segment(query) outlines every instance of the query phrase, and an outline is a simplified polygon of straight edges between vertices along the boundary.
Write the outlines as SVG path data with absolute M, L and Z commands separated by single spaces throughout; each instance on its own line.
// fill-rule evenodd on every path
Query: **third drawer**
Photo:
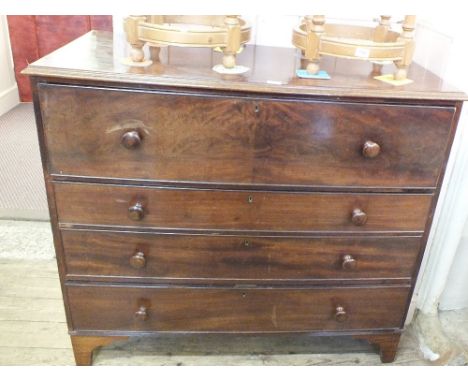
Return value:
M 269 281 L 290 280 L 303 281 L 324 280 L 407 279 L 411 277 L 416 265 L 420 246 L 420 237 L 268 237 L 217 235 L 199 235 L 154 233 L 108 232 L 77 230 L 62 230 L 62 237 L 68 279 L 85 279 L 89 277 L 122 278 L 138 279 L 142 281 L 154 280 L 227 281 Z

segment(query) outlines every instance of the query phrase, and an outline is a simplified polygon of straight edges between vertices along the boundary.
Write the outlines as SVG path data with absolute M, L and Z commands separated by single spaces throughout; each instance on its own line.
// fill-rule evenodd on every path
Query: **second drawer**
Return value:
M 185 280 L 229 280 L 233 281 L 250 280 L 308 280 L 410 278 L 414 270 L 420 245 L 420 237 L 320 237 L 316 238 L 227 236 L 207 235 L 123 233 L 71 230 L 62 230 L 62 236 L 67 273 L 68 277 L 79 279 L 90 277 L 119 277 L 146 280 L 180 279 Z
M 176 229 L 287 231 L 388 232 L 400 231 L 423 233 L 433 195 L 421 194 L 373 194 L 268 192 L 260 191 L 231 191 L 136 187 L 69 183 L 55 183 L 55 189 L 59 223 L 74 224 L 109 225 L 168 228 Z

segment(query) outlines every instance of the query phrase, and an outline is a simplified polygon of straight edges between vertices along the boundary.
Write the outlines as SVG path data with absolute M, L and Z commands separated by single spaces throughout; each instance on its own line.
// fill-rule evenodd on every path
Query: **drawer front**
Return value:
M 410 288 L 402 287 L 308 289 L 265 288 L 245 289 L 210 288 L 126 287 L 119 286 L 109 287 L 77 285 L 67 287 L 73 330 L 153 331 L 230 332 L 264 332 L 396 328 L 402 326 L 402 320 Z
M 328 186 L 381 187 L 434 187 L 444 160 L 454 108 L 407 105 L 378 105 L 374 104 L 309 101 L 276 101 L 259 98 L 183 95 L 136 91 L 123 91 L 40 84 L 39 93 L 43 123 L 48 150 L 49 171 L 54 174 L 100 177 L 237 184 L 275 184 Z M 375 142 L 381 147 L 378 155 L 372 158 L 362 155 L 365 142 Z M 365 152 L 371 156 L 377 153 L 375 147 Z
M 433 195 L 393 194 L 388 195 L 376 194 L 351 194 L 229 191 L 188 190 L 180 189 L 132 187 L 67 183 L 55 183 L 56 203 L 60 223 L 69 223 L 150 227 L 230 230 L 342 231 L 356 231 L 360 232 L 375 231 L 423 231 Z
M 88 276 L 121 277 L 141 278 L 140 281 L 153 279 L 248 280 L 306 280 L 321 279 L 410 278 L 414 270 L 421 239 L 417 237 L 306 238 L 301 238 L 164 234 L 111 233 L 92 231 L 62 230 L 62 237 L 67 275 L 83 278 Z

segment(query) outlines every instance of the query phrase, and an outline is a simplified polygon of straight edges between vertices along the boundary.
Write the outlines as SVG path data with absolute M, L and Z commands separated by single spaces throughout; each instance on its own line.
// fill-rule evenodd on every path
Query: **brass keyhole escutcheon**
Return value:
M 249 195 L 247 199 L 247 200 L 249 204 L 253 203 L 253 196 L 251 195 Z
M 136 312 L 135 311 L 134 315 L 137 320 L 143 321 L 146 321 L 148 318 L 148 309 L 144 306 L 140 306 Z
M 250 247 L 250 241 L 249 240 L 245 240 L 244 242 L 244 246 L 246 247 Z

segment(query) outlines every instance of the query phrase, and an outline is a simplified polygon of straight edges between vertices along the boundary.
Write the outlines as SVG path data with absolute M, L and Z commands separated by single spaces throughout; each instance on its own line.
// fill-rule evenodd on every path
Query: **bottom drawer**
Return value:
M 83 285 L 67 286 L 68 300 L 71 312 L 73 330 L 153 331 L 224 332 L 266 332 L 327 330 L 328 331 L 385 328 L 396 328 L 401 326 L 409 291 L 409 287 L 399 286 L 387 286 L 367 288 L 349 287 L 323 288 L 232 288 L 141 286 L 132 287 Z

